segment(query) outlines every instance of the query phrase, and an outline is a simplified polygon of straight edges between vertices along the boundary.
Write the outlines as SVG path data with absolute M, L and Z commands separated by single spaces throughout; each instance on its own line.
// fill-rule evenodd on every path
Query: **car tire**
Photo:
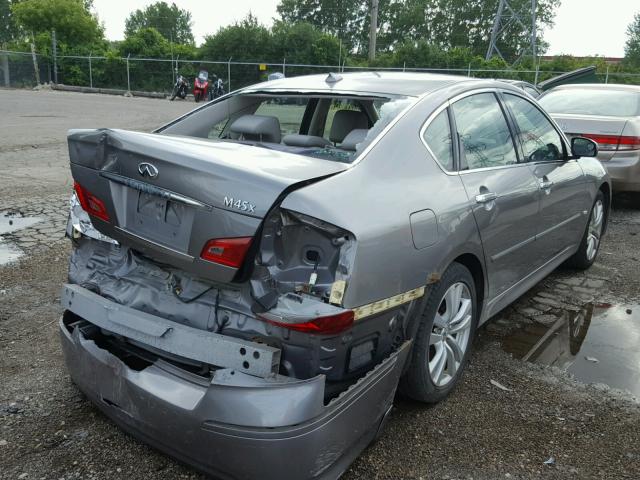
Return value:
M 575 254 L 567 260 L 566 265 L 581 270 L 586 270 L 596 261 L 607 216 L 607 209 L 602 191 L 598 191 L 596 198 L 592 207 L 587 225 L 579 248 Z
M 458 383 L 468 359 L 478 321 L 479 312 L 477 307 L 475 283 L 472 275 L 466 267 L 458 263 L 453 263 L 446 270 L 438 283 L 431 287 L 419 318 L 420 322 L 412 350 L 409 366 L 400 383 L 400 392 L 409 398 L 426 403 L 436 403 L 444 399 Z

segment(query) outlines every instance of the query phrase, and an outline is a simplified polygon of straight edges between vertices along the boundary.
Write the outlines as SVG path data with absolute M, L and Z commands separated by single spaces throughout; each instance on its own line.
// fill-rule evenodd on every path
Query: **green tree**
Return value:
M 338 64 L 340 49 L 338 38 L 320 31 L 310 24 L 305 22 L 290 24 L 278 21 L 272 28 L 272 49 L 270 57 L 273 61 L 279 61 L 286 58 L 287 63 L 312 64 Z
M 627 35 L 628 37 L 625 46 L 625 63 L 630 66 L 635 67 L 640 67 L 640 13 L 636 13 L 632 22 L 627 28 Z
M 469 48 L 474 55 L 484 55 L 487 49 L 499 0 L 380 0 L 378 23 L 378 51 L 389 53 L 403 43 L 423 41 L 436 47 L 446 49 L 457 47 Z M 289 23 L 307 21 L 322 30 L 343 39 L 352 53 L 364 54 L 368 47 L 370 0 L 281 0 L 277 10 L 282 20 Z M 513 60 L 531 40 L 515 23 L 505 31 L 499 46 L 505 57 Z M 560 0 L 538 0 L 536 13 L 538 36 L 540 43 L 543 29 L 551 25 Z M 530 5 L 530 0 L 511 0 L 510 4 L 516 9 Z
M 337 37 L 343 44 L 345 49 L 357 53 L 364 53 L 369 44 L 367 34 L 369 26 L 369 0 L 282 0 L 276 9 L 283 23 L 290 24 L 305 22 L 312 24 L 323 32 Z
M 12 3 L 11 11 L 16 22 L 28 36 L 34 35 L 39 52 L 47 51 L 50 47 L 50 31 L 55 30 L 57 39 L 61 49 L 76 47 L 82 49 L 90 49 L 99 43 L 103 42 L 103 30 L 96 17 L 89 11 L 89 7 L 81 0 L 22 0 Z
M 12 41 L 18 37 L 18 30 L 11 11 L 11 0 L 0 0 L 0 46 Z
M 220 28 L 216 34 L 206 36 L 204 42 L 200 48 L 202 58 L 208 60 L 227 60 L 232 57 L 238 61 L 266 61 L 272 50 L 272 40 L 270 32 L 265 26 L 259 24 L 255 16 L 249 14 L 244 19 L 230 26 Z
M 145 28 L 154 28 L 168 41 L 180 44 L 194 44 L 194 37 L 192 31 L 192 20 L 191 13 L 184 9 L 180 9 L 174 2 L 170 5 L 163 1 L 159 1 L 148 6 L 142 10 L 138 9 L 134 12 L 130 14 L 125 23 L 125 35 L 128 37 Z

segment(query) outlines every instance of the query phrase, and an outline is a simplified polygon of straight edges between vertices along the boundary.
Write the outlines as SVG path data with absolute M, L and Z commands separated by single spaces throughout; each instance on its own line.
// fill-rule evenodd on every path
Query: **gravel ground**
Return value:
M 640 478 L 640 404 L 627 394 L 600 386 L 583 385 L 559 370 L 522 362 L 501 351 L 501 339 L 514 329 L 531 322 L 543 322 L 590 301 L 625 304 L 640 303 L 640 197 L 616 197 L 610 228 L 596 264 L 586 274 L 560 269 L 480 330 L 471 362 L 459 386 L 445 402 L 429 408 L 399 398 L 382 437 L 359 457 L 343 478 L 371 478 L 530 479 L 539 478 Z M 19 92 L 0 90 L 0 131 L 11 133 L 0 141 L 0 212 L 10 210 L 41 217 L 43 222 L 11 235 L 9 239 L 28 253 L 20 262 L 0 268 L 0 479 L 143 478 L 200 478 L 199 474 L 126 435 L 92 407 L 70 381 L 64 367 L 57 336 L 60 285 L 65 279 L 69 244 L 61 237 L 70 183 L 63 132 L 73 126 L 106 125 L 147 130 L 186 111 L 192 104 L 53 92 Z M 493 386 L 492 379 L 509 390 Z M 33 131 L 41 132 L 34 144 Z M 22 121 L 32 129 L 25 133 Z M 553 456 L 553 465 L 543 464 Z

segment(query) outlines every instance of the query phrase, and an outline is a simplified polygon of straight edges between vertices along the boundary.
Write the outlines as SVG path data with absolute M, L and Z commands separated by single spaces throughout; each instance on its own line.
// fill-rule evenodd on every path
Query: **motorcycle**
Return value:
M 224 86 L 224 82 L 219 78 L 214 75 L 213 80 L 211 87 L 209 91 L 209 100 L 212 100 L 221 96 L 225 94 Z
M 169 100 L 173 101 L 177 96 L 184 100 L 186 98 L 189 87 L 189 85 L 185 77 L 178 75 Z
M 200 100 L 204 100 L 208 97 L 209 85 L 209 73 L 205 70 L 201 70 L 196 78 L 194 82 L 193 94 L 194 96 L 195 102 L 199 102 Z

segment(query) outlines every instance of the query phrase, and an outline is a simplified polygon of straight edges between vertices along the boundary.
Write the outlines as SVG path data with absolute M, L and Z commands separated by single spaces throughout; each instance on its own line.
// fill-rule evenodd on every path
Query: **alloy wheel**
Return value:
M 473 311 L 470 290 L 464 282 L 456 282 L 448 288 L 440 302 L 435 316 L 429 340 L 428 364 L 430 376 L 435 386 L 441 387 L 446 385 L 453 380 L 463 361 L 465 353 L 468 347 L 470 337 Z
M 588 228 L 587 239 L 587 248 L 586 253 L 588 261 L 592 261 L 595 257 L 597 253 L 602 232 L 604 215 L 604 209 L 602 199 L 597 199 L 593 207 Z

